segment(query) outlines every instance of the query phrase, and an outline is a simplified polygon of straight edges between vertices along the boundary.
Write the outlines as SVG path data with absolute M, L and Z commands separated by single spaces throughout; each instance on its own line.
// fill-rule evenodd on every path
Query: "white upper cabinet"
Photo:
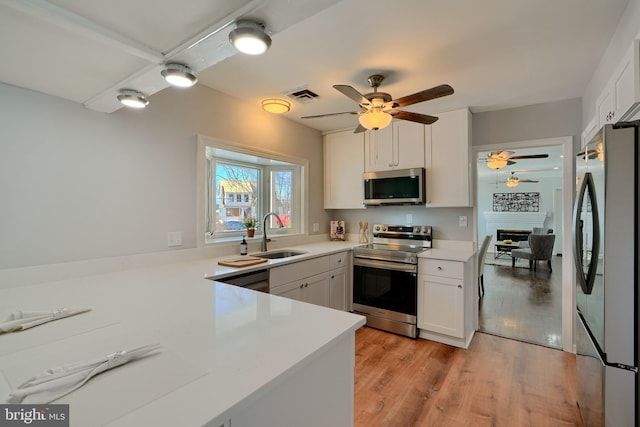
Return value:
M 615 102 L 614 109 L 618 116 L 615 121 L 622 121 L 631 119 L 640 109 L 640 40 L 634 40 L 633 44 L 626 54 L 613 77 L 612 84 Z
M 587 125 L 583 131 L 581 135 L 581 147 L 584 148 L 588 144 L 599 129 L 598 126 L 598 117 L 593 117 Z
M 363 199 L 364 193 L 363 179 L 364 165 L 364 133 L 353 134 L 353 130 L 325 134 L 324 141 L 324 209 L 364 209 Z
M 634 40 L 631 46 L 628 50 L 601 94 L 596 101 L 596 113 L 598 129 L 606 124 L 619 122 L 632 119 L 640 110 L 640 41 Z
M 375 131 L 367 131 L 365 135 L 365 171 L 367 172 L 397 169 L 420 168 L 424 167 L 425 139 L 425 126 L 418 123 L 402 120 L 394 121 L 390 125 L 383 129 Z
M 614 103 L 613 100 L 613 94 L 609 84 L 607 87 L 601 94 L 596 101 L 596 115 L 598 119 L 598 128 L 600 128 L 606 124 L 613 123 L 615 114 L 613 108 Z
M 439 120 L 430 126 L 426 126 L 425 140 L 426 164 L 426 186 L 427 190 L 426 199 L 426 207 L 465 207 L 472 206 L 470 186 L 470 167 L 471 115 L 468 108 L 437 114 Z

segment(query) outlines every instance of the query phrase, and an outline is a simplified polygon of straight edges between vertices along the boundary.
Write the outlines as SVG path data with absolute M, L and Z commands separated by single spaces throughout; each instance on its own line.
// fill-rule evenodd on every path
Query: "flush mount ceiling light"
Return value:
M 392 119 L 391 115 L 381 110 L 372 109 L 368 112 L 364 113 L 359 116 L 359 123 L 365 128 L 371 130 L 376 130 L 381 129 L 387 127 L 391 123 Z
M 270 35 L 266 34 L 264 25 L 253 21 L 245 20 L 239 20 L 236 24 L 236 28 L 229 33 L 229 39 L 235 48 L 242 53 L 253 55 L 258 55 L 264 53 L 271 46 L 271 40 Z
M 145 108 L 149 103 L 144 94 L 136 90 L 128 89 L 122 89 L 117 96 L 117 99 L 124 105 L 128 107 L 135 108 Z
M 266 99 L 262 101 L 262 107 L 265 111 L 278 114 L 285 113 L 290 111 L 291 105 L 288 101 L 280 99 Z
M 174 86 L 181 87 L 190 87 L 196 84 L 198 80 L 196 76 L 192 73 L 190 67 L 184 64 L 178 63 L 167 63 L 164 70 L 161 71 L 161 75 L 164 77 L 167 82 Z

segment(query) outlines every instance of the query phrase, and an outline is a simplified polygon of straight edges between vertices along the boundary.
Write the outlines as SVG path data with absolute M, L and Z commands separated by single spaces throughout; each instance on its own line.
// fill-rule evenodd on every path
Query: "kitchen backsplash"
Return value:
M 359 235 L 359 222 L 369 222 L 369 230 L 374 223 L 430 225 L 433 227 L 433 239 L 445 240 L 474 241 L 473 224 L 473 208 L 427 208 L 420 206 L 384 206 L 374 208 L 342 210 L 329 210 L 329 215 L 333 218 L 338 218 L 345 221 L 345 233 Z M 467 216 L 467 227 L 459 227 L 459 216 Z

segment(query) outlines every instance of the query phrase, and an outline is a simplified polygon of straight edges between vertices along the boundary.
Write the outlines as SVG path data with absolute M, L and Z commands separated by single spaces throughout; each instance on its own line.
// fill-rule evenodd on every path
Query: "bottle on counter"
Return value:
M 240 255 L 247 255 L 248 251 L 248 245 L 245 239 L 245 237 L 244 235 L 241 243 L 240 246 Z

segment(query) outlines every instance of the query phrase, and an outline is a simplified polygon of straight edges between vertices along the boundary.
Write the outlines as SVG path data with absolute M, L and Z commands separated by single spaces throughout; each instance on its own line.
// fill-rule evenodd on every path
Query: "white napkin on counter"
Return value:
M 121 351 L 97 358 L 92 360 L 77 362 L 49 369 L 42 374 L 36 376 L 19 385 L 15 391 L 11 394 L 8 403 L 37 404 L 47 404 L 64 396 L 81 387 L 91 378 L 101 373 L 147 355 L 161 348 L 160 344 L 151 344 L 125 351 Z
M 54 311 L 18 311 L 11 314 L 3 321 L 0 322 L 0 334 L 5 333 L 19 331 L 31 328 L 48 322 L 91 311 L 91 308 L 73 309 L 62 308 Z

